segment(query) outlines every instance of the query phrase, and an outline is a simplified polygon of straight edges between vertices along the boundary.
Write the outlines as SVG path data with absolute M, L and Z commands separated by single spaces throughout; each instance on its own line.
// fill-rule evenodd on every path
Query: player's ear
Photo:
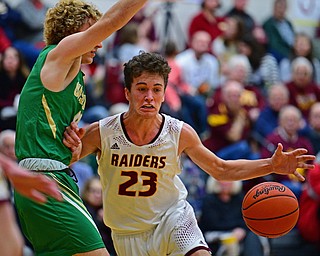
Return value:
M 130 91 L 126 88 L 124 88 L 125 96 L 128 101 L 129 101 L 129 97 Z

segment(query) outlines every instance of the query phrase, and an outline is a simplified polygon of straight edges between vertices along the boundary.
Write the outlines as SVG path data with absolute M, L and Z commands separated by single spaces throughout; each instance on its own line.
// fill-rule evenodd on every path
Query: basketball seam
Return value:
M 266 220 L 270 220 L 282 218 L 290 215 L 294 213 L 299 210 L 299 208 L 298 206 L 295 210 L 289 213 L 283 215 L 275 216 L 277 217 L 265 218 L 257 218 L 247 217 L 244 215 L 242 216 L 246 219 L 251 220 L 262 220 L 260 221 Z
M 249 205 L 245 208 L 242 207 L 242 211 L 244 211 L 248 209 L 252 206 L 258 203 L 271 198 L 280 197 L 285 197 L 294 198 L 292 199 L 296 200 L 296 197 L 294 196 L 289 195 L 285 194 L 284 195 L 278 194 L 276 195 L 263 198 L 258 201 L 256 201 Z

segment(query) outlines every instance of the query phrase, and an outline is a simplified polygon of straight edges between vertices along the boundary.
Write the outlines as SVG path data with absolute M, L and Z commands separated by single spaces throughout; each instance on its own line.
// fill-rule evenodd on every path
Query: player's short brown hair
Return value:
M 157 53 L 149 53 L 142 51 L 140 53 L 124 64 L 124 78 L 125 86 L 130 92 L 132 83 L 134 78 L 138 77 L 144 72 L 152 74 L 158 74 L 164 78 L 164 84 L 166 89 L 168 81 L 168 77 L 171 69 L 166 60 L 163 56 Z

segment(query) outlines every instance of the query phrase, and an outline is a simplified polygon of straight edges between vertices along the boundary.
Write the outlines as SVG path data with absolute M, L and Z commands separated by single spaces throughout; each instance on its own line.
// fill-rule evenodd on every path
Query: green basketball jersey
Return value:
M 43 86 L 40 77 L 40 73 L 48 53 L 57 45 L 50 45 L 43 49 L 38 58 L 21 92 L 17 116 L 16 137 L 16 153 L 18 160 L 29 158 L 44 158 L 53 159 L 69 165 L 71 157 L 71 152 L 62 142 L 64 130 L 73 121 L 77 122 L 81 119 L 83 111 L 85 107 L 86 100 L 86 96 L 83 78 L 84 74 L 80 71 L 71 83 L 63 90 L 59 92 L 54 92 L 47 89 Z

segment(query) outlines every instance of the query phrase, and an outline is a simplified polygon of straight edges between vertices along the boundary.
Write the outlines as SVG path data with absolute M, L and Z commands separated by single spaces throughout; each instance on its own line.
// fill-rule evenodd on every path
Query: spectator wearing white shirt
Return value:
M 193 87 L 195 94 L 200 93 L 198 94 L 206 95 L 208 94 L 218 87 L 219 83 L 220 69 L 219 61 L 214 55 L 209 52 L 209 50 L 211 39 L 210 35 L 204 31 L 197 31 L 191 39 L 191 47 L 181 52 L 176 56 L 176 60 L 182 70 L 182 74 L 185 81 Z

